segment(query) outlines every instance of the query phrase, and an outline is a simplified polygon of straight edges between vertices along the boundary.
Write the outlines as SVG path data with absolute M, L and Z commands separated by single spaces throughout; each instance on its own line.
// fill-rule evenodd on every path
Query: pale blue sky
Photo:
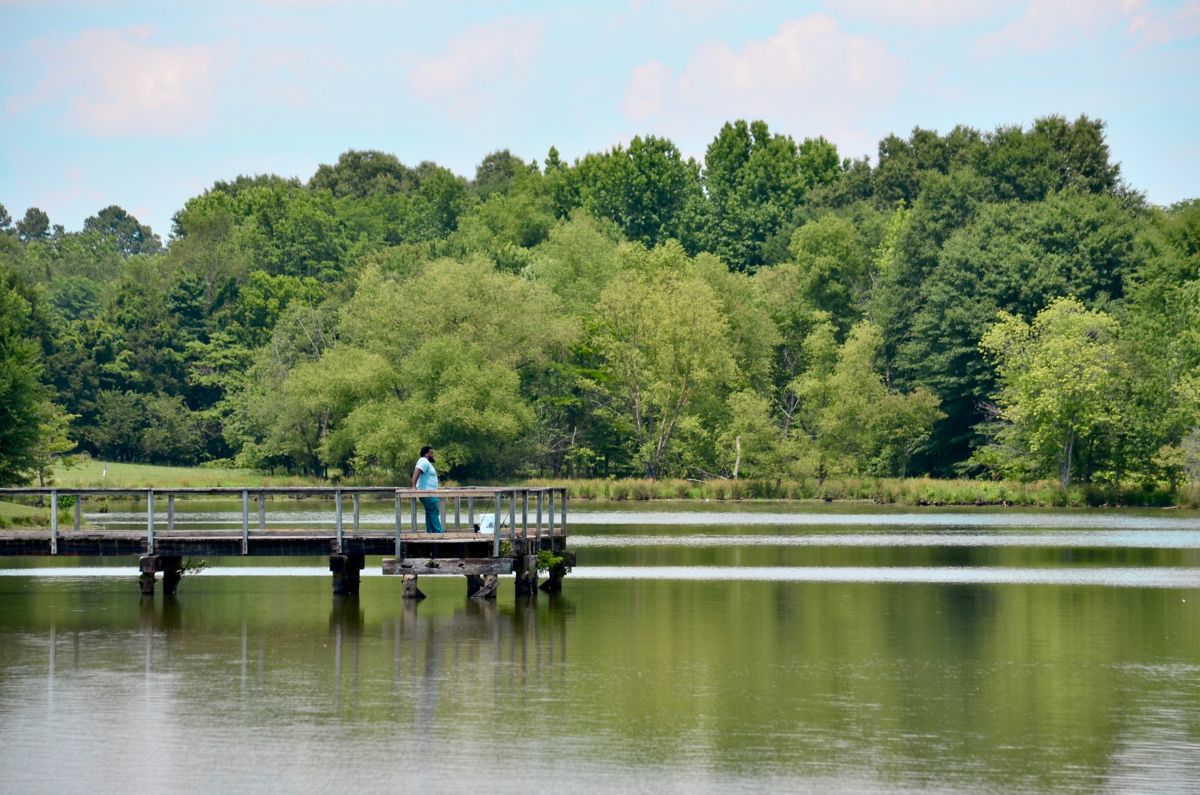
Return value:
M 797 139 L 825 134 L 845 156 L 874 155 L 878 139 L 892 131 L 905 136 L 916 125 L 946 131 L 959 122 L 986 129 L 1051 114 L 1096 116 L 1108 122 L 1108 142 L 1128 181 L 1160 205 L 1200 195 L 1200 0 L 834 0 L 782 3 L 753 0 L 634 0 L 608 3 L 390 2 L 383 0 L 251 0 L 195 3 L 0 0 L 0 200 L 17 219 L 33 204 L 72 231 L 103 205 L 118 203 L 166 236 L 171 215 L 191 196 L 240 173 L 273 173 L 304 178 L 348 148 L 380 148 L 411 164 L 432 159 L 468 177 L 485 154 L 501 147 L 540 161 L 552 144 L 569 160 L 645 133 L 669 136 L 686 154 L 700 156 L 725 119 L 760 118 Z

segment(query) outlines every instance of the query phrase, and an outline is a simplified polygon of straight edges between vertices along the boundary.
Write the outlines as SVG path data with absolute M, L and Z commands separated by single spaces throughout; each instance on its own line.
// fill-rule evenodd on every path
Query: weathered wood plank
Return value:
M 473 575 L 478 576 L 507 574 L 513 571 L 513 561 L 509 558 L 495 559 L 487 558 L 465 559 L 393 559 L 382 560 L 383 575 L 409 575 L 454 576 Z
M 244 551 L 242 534 L 238 531 L 177 534 L 156 533 L 154 554 L 190 557 L 263 556 L 267 557 L 324 555 L 337 554 L 337 538 L 330 532 L 293 531 L 282 530 L 250 534 Z M 57 555 L 83 557 L 136 556 L 149 553 L 145 531 L 109 531 L 59 532 Z M 403 534 L 405 559 L 490 559 L 494 547 L 491 536 L 468 533 L 426 534 Z M 51 552 L 50 533 L 46 531 L 22 529 L 0 531 L 0 556 L 49 556 Z M 395 534 L 364 533 L 344 536 L 342 554 L 395 556 Z M 566 538 L 542 539 L 542 545 L 561 553 L 566 545 Z M 514 553 L 530 552 L 529 543 L 518 539 Z
M 264 488 L 256 487 L 251 490 L 269 495 L 290 496 L 333 496 L 338 490 L 345 494 L 365 494 L 413 496 L 453 496 L 490 497 L 498 492 L 507 494 L 514 491 L 547 492 L 553 489 L 560 491 L 562 487 L 458 487 L 430 491 L 384 486 L 350 486 L 340 487 L 318 486 L 281 486 Z M 156 495 L 218 495 L 239 496 L 246 487 L 112 487 L 79 488 L 44 487 L 0 487 L 0 496 L 50 496 L 55 490 L 60 495 L 119 496 L 144 496 L 152 489 Z
M 57 554 L 80 556 L 137 555 L 147 553 L 146 532 L 130 531 L 108 532 L 96 531 L 80 533 L 59 533 Z M 322 555 L 336 553 L 336 537 L 332 533 L 286 532 L 251 534 L 246 540 L 245 554 L 253 556 Z M 225 556 L 243 556 L 243 539 L 240 532 L 178 535 L 155 533 L 155 552 L 162 554 Z M 471 557 L 486 557 L 492 548 L 491 537 L 472 534 L 447 534 L 443 536 L 417 534 L 404 536 L 406 553 L 412 556 L 453 557 Z M 0 556 L 39 556 L 51 554 L 49 531 L 0 531 Z M 345 535 L 342 550 L 346 554 L 395 555 L 395 536 L 379 534 Z
M 496 597 L 499 584 L 499 580 L 497 575 L 466 575 L 467 587 L 467 594 L 468 598 L 478 600 L 495 599 Z

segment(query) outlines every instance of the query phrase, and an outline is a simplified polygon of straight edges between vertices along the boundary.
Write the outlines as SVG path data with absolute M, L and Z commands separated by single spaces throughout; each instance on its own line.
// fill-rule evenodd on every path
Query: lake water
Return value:
M 579 563 L 561 595 L 517 603 L 507 582 L 495 603 L 471 603 L 460 578 L 421 580 L 427 601 L 405 604 L 397 578 L 381 577 L 372 558 L 359 597 L 334 597 L 321 559 L 221 560 L 183 583 L 177 598 L 139 599 L 132 561 L 0 560 L 0 791 L 115 791 L 144 787 L 189 791 L 283 790 L 726 791 L 1200 792 L 1200 516 L 1165 512 L 884 511 L 775 504 L 753 506 L 654 504 L 638 510 L 576 504 L 570 518 Z M 241 517 L 237 509 L 202 504 L 180 521 L 213 527 Z M 320 511 L 294 505 L 271 521 L 322 523 Z M 93 522 L 137 522 L 136 513 L 114 510 Z M 382 506 L 363 515 L 364 527 L 388 520 Z

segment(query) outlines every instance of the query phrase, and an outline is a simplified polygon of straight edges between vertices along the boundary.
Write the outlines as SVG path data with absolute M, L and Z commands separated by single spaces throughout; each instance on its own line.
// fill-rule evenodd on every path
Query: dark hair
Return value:
M 433 449 L 431 446 L 427 445 L 421 448 L 420 452 L 420 456 L 424 456 Z

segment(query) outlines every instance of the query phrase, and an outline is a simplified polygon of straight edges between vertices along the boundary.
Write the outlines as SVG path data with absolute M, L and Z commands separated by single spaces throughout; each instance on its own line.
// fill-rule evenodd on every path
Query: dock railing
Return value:
M 535 551 L 543 539 L 567 536 L 567 491 L 565 487 L 461 487 L 429 490 L 389 487 L 103 488 L 0 488 L 0 498 L 48 498 L 50 554 L 58 555 L 58 540 L 65 532 L 96 532 L 83 524 L 83 503 L 87 499 L 125 498 L 145 502 L 146 554 L 155 554 L 156 537 L 166 534 L 176 535 L 176 497 L 228 497 L 240 499 L 240 525 L 203 530 L 203 535 L 227 537 L 240 531 L 242 555 L 249 554 L 251 538 L 298 532 L 314 535 L 321 531 L 295 529 L 269 530 L 267 526 L 267 505 L 270 497 L 331 499 L 333 503 L 333 527 L 337 551 L 342 553 L 347 535 L 347 500 L 350 504 L 350 532 L 355 535 L 376 537 L 389 532 L 395 536 L 395 554 L 402 558 L 405 539 L 434 543 L 440 536 L 420 531 L 417 519 L 425 514 L 418 510 L 420 497 L 439 497 L 442 523 L 448 530 L 443 540 L 461 541 L 465 532 L 478 541 L 475 524 L 490 512 L 493 517 L 492 557 L 500 557 L 502 541 L 508 539 L 515 549 L 518 541 L 532 541 Z M 363 528 L 361 503 L 364 497 L 393 502 L 392 525 L 390 532 Z M 73 499 L 73 520 L 69 531 L 60 526 L 59 506 Z M 251 500 L 255 503 L 256 522 L 251 520 Z

